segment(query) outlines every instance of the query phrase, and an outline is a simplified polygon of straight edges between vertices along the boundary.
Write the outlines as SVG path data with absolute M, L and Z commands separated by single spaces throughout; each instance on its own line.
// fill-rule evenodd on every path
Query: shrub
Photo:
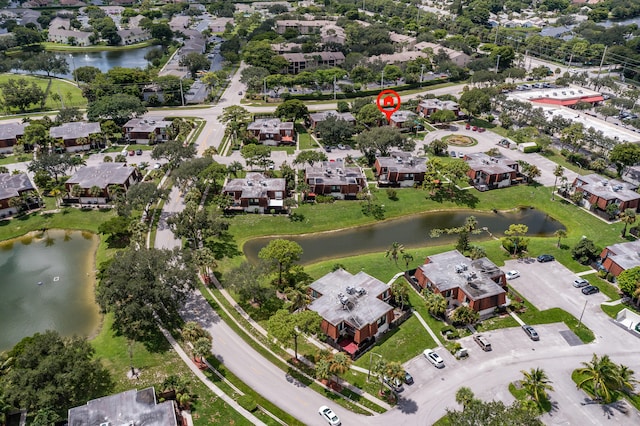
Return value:
M 397 192 L 396 190 L 391 188 L 387 188 L 386 191 L 387 197 L 391 200 L 397 200 Z
M 526 153 L 530 153 L 539 152 L 541 149 L 542 148 L 538 145 L 534 146 L 528 146 L 524 148 L 523 152 Z
M 335 202 L 335 200 L 332 196 L 318 195 L 316 197 L 316 202 L 319 203 L 331 203 Z
M 572 257 L 580 263 L 585 265 L 589 263 L 599 257 L 600 250 L 597 249 L 595 245 L 591 240 L 587 238 L 583 238 L 576 244 L 572 250 Z
M 462 347 L 460 343 L 456 342 L 454 344 L 449 347 L 449 350 L 452 355 L 455 355 L 457 351 L 461 349 Z
M 454 327 L 450 325 L 444 325 L 440 330 L 440 332 L 443 336 L 450 332 L 452 332 L 456 331 L 455 327 Z

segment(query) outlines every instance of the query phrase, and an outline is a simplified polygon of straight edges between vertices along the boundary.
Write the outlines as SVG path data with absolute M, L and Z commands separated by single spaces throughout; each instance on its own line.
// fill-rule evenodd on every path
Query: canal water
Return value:
M 490 234 L 500 238 L 511 224 L 524 224 L 529 227 L 528 236 L 549 236 L 559 229 L 565 229 L 561 223 L 542 212 L 531 208 L 525 208 L 507 212 L 450 211 L 442 212 L 431 212 L 400 219 L 387 221 L 371 225 L 330 232 L 299 236 L 287 236 L 281 237 L 297 242 L 303 249 L 301 263 L 312 263 L 328 259 L 345 257 L 361 254 L 386 251 L 395 241 L 407 248 L 417 248 L 445 244 L 455 241 L 456 236 L 442 236 L 438 238 L 430 238 L 430 232 L 434 229 L 461 226 L 467 217 L 473 215 L 478 221 L 479 227 L 487 230 L 470 238 L 475 241 L 490 238 Z M 256 261 L 258 253 L 274 237 L 265 237 L 251 240 L 244 245 L 244 252 L 249 260 Z
M 0 339 L 0 351 L 9 349 L 23 338 L 49 329 L 58 331 L 63 335 L 88 335 L 95 331 L 99 323 L 99 311 L 94 294 L 94 258 L 99 240 L 92 234 L 76 231 L 51 230 L 36 236 L 30 235 L 0 243 Z

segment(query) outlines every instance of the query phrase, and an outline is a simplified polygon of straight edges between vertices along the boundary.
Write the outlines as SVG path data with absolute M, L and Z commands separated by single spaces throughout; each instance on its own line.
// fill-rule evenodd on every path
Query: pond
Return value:
M 470 238 L 476 241 L 489 238 L 489 233 L 497 237 L 502 237 L 504 231 L 512 224 L 526 224 L 529 228 L 528 236 L 549 236 L 559 229 L 564 229 L 563 225 L 543 212 L 530 208 L 525 208 L 507 212 L 450 211 L 426 213 L 355 228 L 301 236 L 290 236 L 282 237 L 299 243 L 303 250 L 302 263 L 314 263 L 326 259 L 346 257 L 361 254 L 386 251 L 393 242 L 398 242 L 406 248 L 417 248 L 445 244 L 455 240 L 456 236 L 442 236 L 438 238 L 430 238 L 431 229 L 456 227 L 462 225 L 467 217 L 471 215 L 475 216 L 481 228 L 488 228 L 483 232 Z M 256 261 L 258 252 L 274 237 L 264 237 L 248 241 L 244 246 L 244 253 L 250 261 Z
M 9 349 L 23 338 L 49 329 L 58 331 L 63 335 L 88 335 L 94 331 L 99 323 L 99 311 L 94 294 L 94 256 L 99 241 L 93 234 L 75 231 L 51 230 L 37 236 L 30 235 L 0 243 L 0 321 L 2 325 L 0 332 L 0 351 Z
M 149 62 L 143 57 L 151 50 L 157 48 L 157 46 L 149 46 L 141 48 L 125 50 L 111 51 L 77 52 L 65 53 L 59 51 L 58 55 L 66 59 L 69 66 L 69 73 L 59 76 L 73 80 L 72 73 L 74 69 L 85 66 L 90 66 L 98 68 L 104 73 L 115 67 L 138 68 L 145 69 Z

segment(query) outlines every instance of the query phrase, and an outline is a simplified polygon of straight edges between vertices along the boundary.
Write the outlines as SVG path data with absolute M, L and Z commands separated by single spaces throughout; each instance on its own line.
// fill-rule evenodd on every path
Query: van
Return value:
M 474 335 L 473 339 L 483 350 L 487 352 L 492 350 L 492 346 L 491 345 L 488 341 L 483 335 L 477 334 L 478 335 Z
M 529 90 L 533 87 L 531 85 L 527 84 L 523 84 L 522 87 L 523 90 Z

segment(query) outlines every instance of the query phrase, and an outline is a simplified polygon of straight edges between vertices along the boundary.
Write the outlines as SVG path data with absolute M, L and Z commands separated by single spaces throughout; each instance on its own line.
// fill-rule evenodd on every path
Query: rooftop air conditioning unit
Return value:
M 366 294 L 366 289 L 362 287 L 358 287 L 357 290 L 356 290 L 359 296 L 364 296 L 362 295 Z
M 354 294 L 355 292 L 355 288 L 351 286 L 347 286 L 346 288 L 346 292 L 349 294 Z

